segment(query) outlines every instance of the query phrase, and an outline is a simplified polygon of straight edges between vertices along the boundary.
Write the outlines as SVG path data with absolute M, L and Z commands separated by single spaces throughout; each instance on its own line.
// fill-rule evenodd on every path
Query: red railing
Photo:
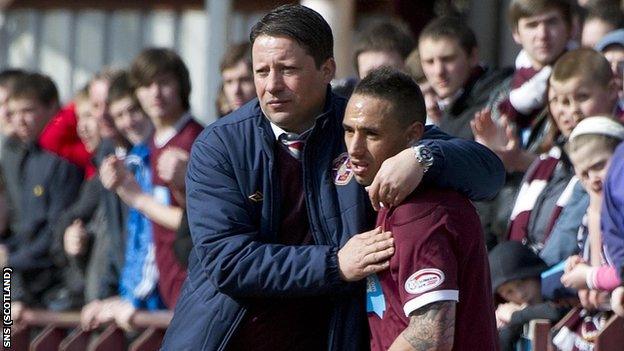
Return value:
M 172 311 L 155 312 L 139 311 L 133 316 L 133 327 L 141 333 L 133 342 L 129 343 L 124 332 L 114 324 L 110 324 L 97 331 L 85 331 L 80 328 L 80 314 L 76 312 L 53 312 L 45 310 L 25 310 L 23 316 L 23 321 L 18 325 L 13 326 L 11 332 L 11 348 L 5 348 L 0 344 L 1 350 L 32 351 L 81 351 L 85 350 L 94 351 L 114 351 L 118 350 L 147 351 L 158 350 L 167 327 L 172 317 Z
M 594 343 L 594 351 L 622 351 L 624 348 L 624 319 L 613 314 L 599 333 Z M 543 320 L 538 320 L 532 321 L 529 330 L 531 341 L 533 351 L 552 351 L 558 349 L 553 345 L 550 330 L 553 329 L 558 330 L 571 318 L 578 312 L 578 307 L 572 310 L 560 321 L 553 328 L 550 322 Z

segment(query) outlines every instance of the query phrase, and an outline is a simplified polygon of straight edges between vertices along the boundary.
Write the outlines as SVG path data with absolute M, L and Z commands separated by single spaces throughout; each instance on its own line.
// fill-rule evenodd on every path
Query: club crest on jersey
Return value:
M 425 292 L 429 291 L 439 286 L 444 282 L 445 276 L 443 272 L 438 269 L 428 268 L 426 269 L 422 269 L 416 272 L 409 277 L 406 281 L 404 287 L 406 292 L 410 294 L 421 294 Z
M 338 156 L 332 163 L 332 172 L 334 179 L 334 183 L 337 185 L 345 185 L 349 183 L 353 176 L 353 172 L 352 167 L 348 153 L 345 152 Z

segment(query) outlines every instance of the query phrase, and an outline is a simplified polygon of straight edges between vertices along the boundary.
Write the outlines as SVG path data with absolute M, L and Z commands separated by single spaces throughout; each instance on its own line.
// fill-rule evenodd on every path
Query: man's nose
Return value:
M 280 91 L 283 90 L 284 84 L 283 77 L 280 73 L 276 71 L 272 71 L 268 76 L 267 79 L 266 90 L 272 94 Z
M 359 132 L 355 132 L 351 137 L 347 145 L 349 154 L 351 156 L 359 156 L 363 154 L 364 146 L 364 137 L 363 139 Z

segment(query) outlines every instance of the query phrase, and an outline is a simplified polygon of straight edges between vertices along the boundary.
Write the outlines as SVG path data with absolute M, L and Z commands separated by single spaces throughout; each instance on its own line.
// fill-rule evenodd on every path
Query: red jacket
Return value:
M 56 154 L 66 159 L 80 167 L 84 171 L 86 180 L 90 178 L 96 173 L 96 168 L 91 161 L 92 153 L 88 152 L 77 134 L 77 119 L 75 111 L 75 104 L 72 101 L 59 111 L 46 126 L 40 136 L 39 142 L 43 148 Z

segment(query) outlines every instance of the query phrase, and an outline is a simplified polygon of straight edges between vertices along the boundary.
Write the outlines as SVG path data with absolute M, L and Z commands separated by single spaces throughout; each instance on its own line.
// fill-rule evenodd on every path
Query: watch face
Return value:
M 423 147 L 419 149 L 420 156 L 423 160 L 424 161 L 429 161 L 433 159 L 433 157 L 430 149 L 426 148 L 427 147 Z

